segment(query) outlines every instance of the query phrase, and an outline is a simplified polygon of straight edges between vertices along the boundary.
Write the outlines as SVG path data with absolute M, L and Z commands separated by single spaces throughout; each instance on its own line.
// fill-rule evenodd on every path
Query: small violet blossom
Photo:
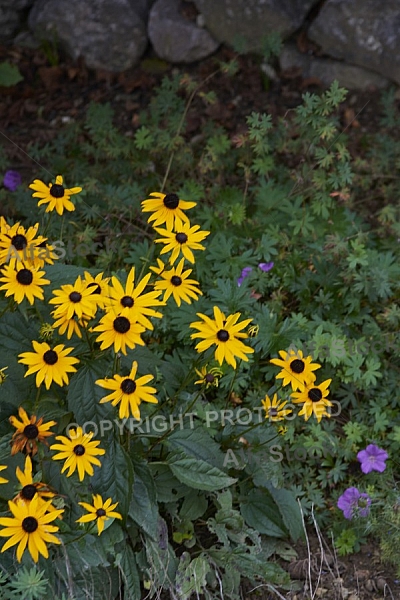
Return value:
M 237 280 L 237 285 L 240 287 L 243 282 L 244 279 L 253 271 L 252 267 L 248 266 L 243 268 L 240 276 Z M 273 261 L 268 263 L 259 263 L 258 266 L 263 272 L 267 272 L 271 270 L 274 265 Z
M 337 504 L 338 508 L 343 511 L 344 517 L 351 520 L 356 513 L 361 517 L 367 517 L 369 513 L 369 509 L 371 502 L 370 497 L 365 493 L 360 493 L 358 489 L 354 487 L 349 487 L 339 498 Z
M 17 171 L 9 170 L 4 174 L 3 183 L 4 187 L 9 190 L 13 192 L 21 185 L 22 181 L 21 175 Z
M 386 468 L 385 462 L 388 458 L 388 455 L 386 451 L 373 444 L 369 444 L 367 448 L 357 453 L 357 458 L 361 465 L 361 469 L 364 474 L 367 474 L 374 470 L 379 472 L 383 472 Z

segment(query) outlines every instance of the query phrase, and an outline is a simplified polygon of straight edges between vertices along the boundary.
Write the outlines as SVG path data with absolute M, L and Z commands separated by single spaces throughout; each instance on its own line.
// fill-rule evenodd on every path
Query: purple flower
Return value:
M 271 270 L 274 266 L 274 262 L 271 262 L 267 263 L 259 263 L 258 266 L 262 271 L 267 272 Z
M 9 190 L 14 192 L 21 185 L 22 181 L 21 175 L 16 171 L 11 170 L 7 170 L 5 174 L 3 180 L 3 184 L 5 188 Z
M 243 281 L 250 273 L 253 270 L 252 267 L 244 267 L 242 271 L 240 276 L 237 280 L 237 285 L 240 287 Z
M 383 472 L 386 468 L 385 462 L 388 458 L 388 455 L 386 451 L 373 444 L 369 444 L 365 450 L 358 452 L 357 457 L 358 460 L 361 464 L 361 469 L 364 474 L 366 474 L 374 470 L 379 472 Z
M 349 487 L 339 498 L 337 504 L 338 508 L 342 510 L 345 518 L 348 519 L 352 519 L 355 513 L 362 517 L 368 517 L 371 500 L 367 493 L 360 493 L 358 489 L 354 487 Z

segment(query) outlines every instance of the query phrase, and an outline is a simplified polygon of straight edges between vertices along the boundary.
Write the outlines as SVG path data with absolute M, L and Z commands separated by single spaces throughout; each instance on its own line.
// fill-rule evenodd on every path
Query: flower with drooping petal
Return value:
M 277 394 L 275 393 L 272 399 L 272 401 L 268 395 L 261 401 L 265 412 L 265 418 L 273 422 L 284 420 L 286 416 L 292 413 L 292 409 L 286 409 L 285 407 L 288 401 L 282 401 L 277 399 Z
M 142 201 L 141 205 L 143 212 L 153 212 L 148 219 L 149 223 L 153 221 L 152 225 L 153 227 L 161 225 L 165 223 L 168 230 L 172 230 L 175 224 L 177 219 L 184 222 L 188 222 L 189 220 L 184 211 L 194 207 L 196 203 L 182 200 L 174 193 L 165 194 L 156 192 L 152 192 L 149 199 Z
M 45 342 L 40 343 L 34 340 L 32 342 L 34 352 L 25 352 L 20 354 L 18 362 L 29 366 L 28 370 L 25 374 L 25 377 L 30 375 L 36 372 L 36 387 L 38 387 L 44 382 L 47 390 L 49 389 L 52 382 L 56 382 L 61 387 L 69 383 L 69 378 L 68 373 L 76 372 L 75 364 L 81 362 L 77 358 L 68 356 L 73 350 L 73 348 L 66 348 L 62 343 L 52 348 Z
M 354 487 L 349 487 L 339 498 L 337 504 L 338 508 L 343 511 L 344 517 L 351 520 L 354 516 L 367 517 L 369 513 L 371 500 L 367 493 L 360 493 L 358 489 Z
M 50 430 L 49 432 L 50 427 L 56 425 L 56 421 L 50 421 L 46 423 L 43 423 L 43 416 L 38 419 L 35 414 L 29 417 L 25 410 L 20 406 L 18 410 L 19 419 L 13 415 L 8 418 L 12 426 L 17 428 L 12 437 L 12 445 L 11 454 L 13 455 L 20 451 L 24 451 L 33 456 L 37 453 L 37 443 L 39 442 L 47 444 L 46 437 L 54 435 Z
M 0 282 L 5 282 L 0 286 L 0 290 L 5 290 L 5 297 L 13 296 L 15 301 L 19 304 L 26 298 L 32 306 L 36 298 L 43 301 L 44 295 L 42 286 L 50 284 L 50 280 L 44 278 L 46 273 L 36 268 L 30 267 L 15 259 L 12 259 L 9 264 L 3 265 L 2 274 L 0 278 Z
M 200 242 L 204 240 L 210 233 L 209 231 L 201 231 L 199 225 L 191 226 L 190 222 L 184 222 L 177 220 L 175 224 L 174 231 L 170 231 L 165 229 L 154 228 L 162 237 L 155 240 L 155 243 L 163 243 L 164 245 L 160 253 L 161 254 L 172 251 L 169 262 L 173 265 L 181 253 L 190 263 L 194 263 L 195 259 L 192 250 L 205 250 L 205 248 Z
M 79 505 L 86 509 L 89 513 L 76 520 L 77 523 L 84 523 L 97 520 L 98 536 L 103 532 L 106 521 L 112 518 L 122 519 L 122 516 L 114 510 L 117 506 L 119 502 L 113 503 L 111 498 L 109 498 L 104 502 L 100 494 L 96 494 L 92 495 L 93 499 L 93 505 L 83 502 L 79 502 Z
M 373 444 L 369 444 L 363 451 L 358 452 L 357 457 L 358 460 L 361 464 L 361 469 L 364 474 L 367 474 L 373 471 L 383 472 L 386 468 L 385 462 L 388 458 L 388 453 L 384 450 Z
M 310 356 L 304 358 L 302 350 L 289 349 L 289 351 L 279 351 L 280 359 L 275 358 L 270 360 L 271 363 L 280 367 L 281 367 L 281 371 L 276 375 L 276 379 L 283 379 L 283 385 L 285 386 L 291 384 L 293 391 L 299 390 L 303 386 L 314 382 L 316 378 L 315 374 L 312 372 L 322 367 L 317 363 L 312 363 L 312 357 Z
M 51 212 L 55 210 L 59 215 L 63 214 L 64 210 L 69 211 L 75 211 L 75 205 L 71 202 L 70 197 L 81 192 L 83 188 L 77 187 L 66 189 L 63 184 L 63 177 L 59 175 L 56 178 L 55 184 L 50 183 L 47 185 L 43 182 L 41 180 L 35 179 L 33 183 L 29 185 L 29 188 L 34 190 L 33 197 L 39 197 L 38 206 L 45 204 L 47 204 L 46 211 L 44 212 Z
M 101 443 L 98 441 L 92 441 L 93 432 L 83 433 L 81 426 L 76 429 L 70 429 L 68 436 L 55 436 L 61 443 L 50 446 L 50 450 L 56 450 L 60 451 L 51 458 L 54 460 L 66 460 L 61 470 L 61 474 L 68 469 L 67 477 L 71 476 L 78 469 L 79 480 L 82 481 L 86 473 L 91 477 L 94 473 L 93 465 L 101 466 L 100 460 L 96 457 L 105 454 L 105 450 L 97 447 Z

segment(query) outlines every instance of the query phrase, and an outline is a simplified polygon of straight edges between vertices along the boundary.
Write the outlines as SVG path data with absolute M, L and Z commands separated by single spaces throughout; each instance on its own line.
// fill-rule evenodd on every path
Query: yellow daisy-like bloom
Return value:
M 7 225 L 0 235 L 0 264 L 10 262 L 13 258 L 18 262 L 24 262 L 27 266 L 37 268 L 42 268 L 45 263 L 52 264 L 58 257 L 54 250 L 53 246 L 46 243 L 47 239 L 42 236 L 36 237 L 40 223 L 37 223 L 33 226 L 25 229 L 19 222 L 12 226 Z
M 93 505 L 83 502 L 79 502 L 78 504 L 87 510 L 88 514 L 84 515 L 75 521 L 78 523 L 84 523 L 97 520 L 98 536 L 104 531 L 105 522 L 109 519 L 114 518 L 122 519 L 122 516 L 114 510 L 118 505 L 118 502 L 112 504 L 112 499 L 108 498 L 105 502 L 99 494 L 94 495 L 92 495 L 93 501 Z
M 93 432 L 85 433 L 84 435 L 82 428 L 78 427 L 77 429 L 70 429 L 69 433 L 69 437 L 63 436 L 57 436 L 54 438 L 62 443 L 50 445 L 50 450 L 57 450 L 60 452 L 52 457 L 53 460 L 61 460 L 66 459 L 61 471 L 61 474 L 68 469 L 67 477 L 71 476 L 78 469 L 79 480 L 82 481 L 86 473 L 91 477 L 94 473 L 93 465 L 101 467 L 101 463 L 97 456 L 105 455 L 105 450 L 97 447 L 101 443 L 98 441 L 90 441 L 93 436 Z
M 19 304 L 26 298 L 32 306 L 36 298 L 43 300 L 44 296 L 43 290 L 41 286 L 50 284 L 49 280 L 44 278 L 45 272 L 32 268 L 27 268 L 23 263 L 13 259 L 10 263 L 3 266 L 2 275 L 0 282 L 5 282 L 0 286 L 0 290 L 5 290 L 5 297 L 13 296 L 15 301 Z
M 175 224 L 177 219 L 184 222 L 190 221 L 183 211 L 194 207 L 197 203 L 181 200 L 175 193 L 166 194 L 155 192 L 149 194 L 154 197 L 143 201 L 141 204 L 143 212 L 150 212 L 154 213 L 147 219 L 149 223 L 154 221 L 153 226 L 161 225 L 165 223 L 168 230 L 172 230 Z
M 57 305 L 57 308 L 51 313 L 55 320 L 61 317 L 67 320 L 74 318 L 88 320 L 95 316 L 97 306 L 95 297 L 92 290 L 79 276 L 73 284 L 62 285 L 61 288 L 53 291 L 54 298 L 49 299 L 49 304 Z
M 300 391 L 292 394 L 293 403 L 303 403 L 303 408 L 298 412 L 299 416 L 303 415 L 306 421 L 314 414 L 318 422 L 320 422 L 323 416 L 331 417 L 325 408 L 332 406 L 332 404 L 327 398 L 329 392 L 328 388 L 332 380 L 328 379 L 319 385 L 312 383 L 307 386 L 301 386 Z
M 129 375 L 125 377 L 116 374 L 111 378 L 102 379 L 96 380 L 96 384 L 106 389 L 114 391 L 100 400 L 100 403 L 111 402 L 113 406 L 119 405 L 119 419 L 127 418 L 131 415 L 138 420 L 140 420 L 139 404 L 143 401 L 155 404 L 159 402 L 154 395 L 157 391 L 155 388 L 145 385 L 155 378 L 151 375 L 147 375 L 136 378 L 138 363 L 134 361 Z
M 55 493 L 51 492 L 45 484 L 41 482 L 35 481 L 32 475 L 32 462 L 29 454 L 25 459 L 25 467 L 23 472 L 18 466 L 16 470 L 16 475 L 21 487 L 20 491 L 14 500 L 14 502 L 20 499 L 29 502 L 37 495 L 43 500 L 46 501 L 55 497 Z M 54 506 L 50 505 L 49 510 L 54 510 Z
M 276 375 L 276 379 L 283 379 L 283 386 L 291 384 L 293 391 L 300 389 L 302 385 L 307 385 L 315 381 L 316 377 L 313 372 L 322 366 L 317 363 L 312 363 L 312 357 L 310 356 L 304 358 L 301 350 L 290 349 L 289 352 L 283 351 L 279 351 L 280 359 L 271 359 L 270 362 L 275 365 L 280 366 L 282 370 Z
M 191 226 L 189 222 L 183 222 L 177 218 L 175 225 L 175 231 L 169 231 L 165 229 L 155 228 L 158 234 L 164 237 L 154 240 L 157 243 L 161 243 L 165 244 L 160 253 L 163 254 L 172 251 L 169 262 L 173 265 L 181 253 L 191 263 L 195 263 L 194 255 L 192 250 L 205 250 L 205 247 L 200 243 L 209 235 L 210 231 L 201 231 L 199 225 Z
M 60 316 L 53 324 L 54 329 L 58 329 L 59 334 L 62 335 L 66 334 L 68 340 L 71 339 L 72 335 L 75 334 L 80 338 L 82 338 L 81 328 L 86 329 L 90 320 L 86 320 L 80 319 L 76 320 L 75 318 L 68 319 L 64 316 Z
M 236 313 L 227 317 L 224 314 L 218 307 L 214 306 L 214 320 L 201 313 L 196 313 L 203 321 L 193 322 L 189 327 L 200 330 L 196 333 L 190 335 L 192 339 L 199 338 L 204 338 L 201 342 L 197 343 L 196 348 L 197 352 L 203 352 L 215 344 L 217 347 L 215 351 L 215 358 L 221 366 L 225 359 L 227 363 L 236 368 L 236 357 L 248 362 L 248 354 L 254 353 L 254 349 L 245 345 L 239 338 L 248 338 L 247 334 L 241 331 L 248 326 L 252 319 L 247 319 L 238 324 L 237 322 L 242 313 Z
M 0 517 L 0 523 L 4 528 L 0 530 L 0 536 L 11 538 L 2 546 L 1 553 L 17 544 L 17 561 L 21 562 L 23 554 L 27 546 L 33 561 L 37 562 L 40 554 L 47 558 L 49 555 L 46 543 L 50 543 L 61 544 L 60 540 L 52 534 L 58 531 L 59 527 L 49 524 L 64 512 L 63 509 L 48 511 L 52 501 L 44 502 L 37 494 L 29 503 L 22 500 L 13 501 L 9 501 L 8 506 L 14 517 Z
M 33 456 L 37 453 L 37 443 L 39 442 L 47 444 L 46 437 L 54 435 L 50 430 L 49 432 L 50 427 L 56 425 L 56 421 L 50 421 L 44 424 L 42 416 L 38 419 L 34 414 L 29 418 L 26 412 L 21 406 L 18 410 L 19 419 L 14 416 L 10 416 L 9 420 L 12 426 L 17 428 L 12 437 L 12 445 L 11 454 L 14 455 L 21 450 Z
M 147 317 L 153 317 L 162 318 L 163 314 L 149 307 L 165 305 L 165 303 L 157 299 L 162 292 L 159 290 L 143 293 L 151 277 L 151 273 L 147 274 L 135 287 L 134 281 L 135 277 L 135 269 L 133 266 L 128 274 L 125 288 L 120 282 L 117 277 L 113 276 L 111 280 L 111 285 L 109 289 L 109 305 L 115 312 L 119 312 L 125 309 L 129 309 L 129 318 L 139 323 L 144 327 L 150 330 L 154 329 L 153 325 Z
M 25 377 L 36 372 L 36 387 L 39 387 L 44 380 L 46 389 L 49 389 L 52 382 L 54 381 L 61 386 L 69 384 L 69 378 L 68 373 L 76 372 L 76 368 L 72 365 L 79 363 L 79 359 L 67 356 L 74 348 L 66 348 L 62 343 L 52 348 L 45 342 L 40 343 L 36 341 L 31 341 L 35 352 L 24 352 L 19 355 L 19 362 L 29 366 L 29 368 L 25 375 Z
M 125 356 L 127 353 L 126 348 L 132 349 L 137 345 L 146 345 L 140 336 L 145 331 L 145 327 L 138 323 L 131 317 L 129 308 L 125 308 L 122 312 L 117 313 L 113 310 L 108 311 L 101 319 L 99 323 L 93 330 L 101 333 L 95 340 L 101 344 L 99 349 L 103 350 L 113 345 L 115 353 L 121 351 Z
M 172 267 L 170 270 L 166 271 L 163 269 L 159 273 L 163 281 L 157 281 L 154 286 L 155 290 L 164 291 L 164 303 L 172 295 L 177 305 L 180 306 L 182 300 L 191 305 L 192 299 L 197 300 L 202 293 L 198 287 L 199 283 L 198 281 L 188 278 L 192 271 L 192 269 L 190 269 L 183 271 L 184 263 L 184 258 L 182 258 L 176 267 Z M 159 270 L 159 267 L 149 267 L 156 272 Z
M 267 394 L 261 402 L 266 412 L 265 418 L 273 422 L 285 420 L 284 419 L 287 415 L 292 413 L 292 409 L 285 409 L 287 402 L 285 401 L 279 401 L 275 392 L 272 401 Z
M 4 483 L 8 483 L 8 480 L 2 477 L 0 477 L 0 484 Z M 7 466 L 0 465 L 0 472 L 8 468 L 7 467 Z
M 109 277 L 103 278 L 104 273 L 100 273 L 95 276 L 91 275 L 89 272 L 85 271 L 84 274 L 84 282 L 86 285 L 87 289 L 89 289 L 92 295 L 97 307 L 101 308 L 105 308 L 109 295 L 109 283 L 110 279 Z
M 74 211 L 75 207 L 69 198 L 73 195 L 77 194 L 82 191 L 82 187 L 77 187 L 66 189 L 63 185 L 63 177 L 59 175 L 56 178 L 55 184 L 50 183 L 47 185 L 43 182 L 41 180 L 35 179 L 33 183 L 29 185 L 29 188 L 34 190 L 33 197 L 41 198 L 38 202 L 38 207 L 44 204 L 48 205 L 45 212 L 51 212 L 55 210 L 59 215 L 63 214 L 64 210 L 69 211 Z
M 217 367 L 208 368 L 207 366 L 202 366 L 201 370 L 195 369 L 196 374 L 201 378 L 193 383 L 200 385 L 204 385 L 207 390 L 210 387 L 218 387 L 219 383 L 219 379 L 221 378 L 223 374 L 222 370 Z

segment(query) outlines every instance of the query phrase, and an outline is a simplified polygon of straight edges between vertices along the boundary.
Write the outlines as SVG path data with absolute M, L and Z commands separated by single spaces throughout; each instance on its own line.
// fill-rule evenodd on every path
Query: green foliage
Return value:
M 10 87 L 15 85 L 24 79 L 20 72 L 17 66 L 10 63 L 6 61 L 2 61 L 0 64 L 0 86 L 6 87 Z

